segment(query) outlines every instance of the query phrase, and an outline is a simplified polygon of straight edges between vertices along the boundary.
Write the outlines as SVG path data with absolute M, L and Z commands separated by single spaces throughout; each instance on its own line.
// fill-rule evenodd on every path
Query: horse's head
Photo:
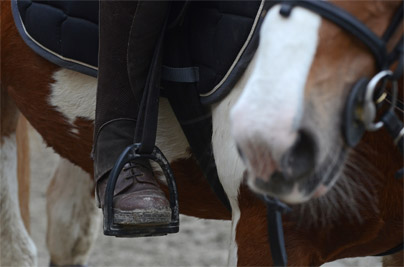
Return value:
M 346 144 L 341 130 L 343 122 L 343 113 L 347 97 L 354 83 L 362 76 L 372 77 L 376 71 L 375 57 L 361 41 L 337 25 L 306 8 L 294 7 L 289 16 L 281 15 L 279 4 L 268 10 L 260 31 L 260 43 L 254 59 L 251 75 L 239 99 L 231 110 L 232 132 L 238 147 L 239 152 L 247 167 L 249 186 L 255 191 L 277 197 L 288 203 L 300 203 L 322 195 L 331 188 L 345 168 L 347 155 L 350 150 Z M 335 1 L 338 6 L 351 14 L 366 25 L 379 37 L 383 34 L 401 1 Z

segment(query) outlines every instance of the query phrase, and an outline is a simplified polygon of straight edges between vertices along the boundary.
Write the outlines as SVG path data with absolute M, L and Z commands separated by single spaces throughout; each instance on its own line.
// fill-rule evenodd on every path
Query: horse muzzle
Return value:
M 309 200 L 312 195 L 316 195 L 320 184 L 321 180 L 317 180 L 315 175 L 317 152 L 317 146 L 314 138 L 309 132 L 301 130 L 297 132 L 295 140 L 277 159 L 271 155 L 270 145 L 258 144 L 253 144 L 254 140 L 249 141 L 250 146 L 239 146 L 238 149 L 240 155 L 247 167 L 248 172 L 247 179 L 247 183 L 252 190 L 258 193 L 272 196 L 278 198 L 287 203 L 300 203 Z

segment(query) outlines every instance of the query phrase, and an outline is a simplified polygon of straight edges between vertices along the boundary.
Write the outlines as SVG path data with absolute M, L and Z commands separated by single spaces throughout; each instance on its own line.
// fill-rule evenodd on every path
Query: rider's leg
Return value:
M 142 93 L 143 86 L 130 87 L 127 65 L 127 51 L 130 32 L 134 14 L 148 8 L 160 8 L 152 1 L 138 3 L 134 1 L 100 1 L 100 36 L 98 82 L 95 125 L 94 168 L 97 185 L 97 196 L 102 207 L 104 200 L 104 195 L 109 173 L 118 157 L 125 148 L 133 143 L 136 120 Z M 160 189 L 154 177 L 149 164 L 147 160 L 138 160 L 126 166 L 119 176 L 114 193 L 114 222 L 122 224 L 164 224 L 170 221 L 171 215 L 169 204 L 164 194 Z M 149 43 L 146 49 L 138 59 L 132 59 L 135 64 L 142 64 L 135 78 L 140 85 L 144 84 L 153 51 L 161 27 L 157 24 L 162 20 L 151 18 L 145 26 L 153 25 L 149 33 L 148 39 Z

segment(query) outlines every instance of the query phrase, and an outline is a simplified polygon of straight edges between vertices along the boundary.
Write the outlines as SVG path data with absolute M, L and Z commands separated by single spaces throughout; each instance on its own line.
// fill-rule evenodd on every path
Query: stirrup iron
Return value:
M 137 152 L 140 146 L 140 143 L 135 143 L 124 150 L 119 157 L 110 173 L 105 193 L 105 198 L 103 210 L 104 216 L 104 234 L 106 235 L 120 237 L 134 237 L 157 236 L 166 235 L 172 233 L 177 233 L 179 230 L 179 219 L 178 196 L 175 180 L 171 169 L 169 163 L 161 151 L 155 146 L 151 154 L 140 154 Z M 169 190 L 169 199 L 171 211 L 171 220 L 168 224 L 162 225 L 124 225 L 114 223 L 114 216 L 113 197 L 117 179 L 125 164 L 139 158 L 151 160 L 158 163 L 163 172 L 166 179 Z

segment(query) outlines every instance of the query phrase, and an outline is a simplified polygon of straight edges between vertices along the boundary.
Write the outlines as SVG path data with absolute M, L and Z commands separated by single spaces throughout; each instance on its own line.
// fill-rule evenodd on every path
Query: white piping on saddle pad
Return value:
M 206 97 L 213 94 L 214 93 L 221 87 L 228 77 L 238 62 L 240 58 L 244 52 L 252 37 L 259 20 L 261 16 L 262 10 L 265 2 L 266 1 L 262 0 L 259 8 L 255 18 L 251 29 L 247 38 L 232 64 L 231 66 L 225 75 L 219 83 L 210 91 L 206 93 L 202 94 L 199 95 L 202 97 Z

